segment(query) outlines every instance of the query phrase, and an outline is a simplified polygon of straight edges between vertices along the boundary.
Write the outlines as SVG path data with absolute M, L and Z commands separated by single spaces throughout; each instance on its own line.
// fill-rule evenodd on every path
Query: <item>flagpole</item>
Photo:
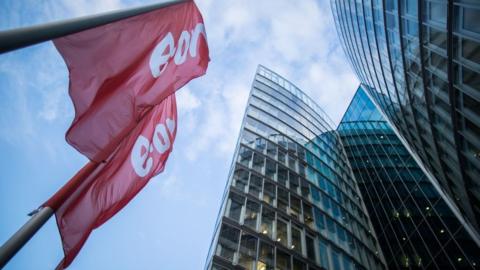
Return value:
M 36 44 L 89 29 L 145 13 L 162 8 L 188 1 L 189 0 L 170 0 L 165 2 L 139 7 L 122 10 L 103 13 L 95 15 L 87 16 L 66 20 L 39 25 L 9 30 L 0 32 L 0 54 L 4 53 Z
M 0 247 L 0 269 L 2 269 L 9 261 L 32 237 L 49 219 L 63 202 L 67 199 L 70 194 L 74 192 L 85 179 L 98 167 L 99 163 L 92 162 L 90 161 L 80 170 L 57 192 L 37 210 L 36 210 L 32 216 L 23 226 Z

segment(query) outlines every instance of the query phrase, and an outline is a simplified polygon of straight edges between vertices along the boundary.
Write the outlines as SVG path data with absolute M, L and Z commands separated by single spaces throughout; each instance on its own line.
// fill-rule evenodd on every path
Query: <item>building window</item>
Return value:
M 274 270 L 274 247 L 266 243 L 261 241 L 260 243 L 259 258 L 257 264 L 257 270 Z
M 480 65 L 480 45 L 478 42 L 468 39 L 462 39 L 462 57 L 467 59 Z
M 304 221 L 305 225 L 309 226 L 310 228 L 314 228 L 314 223 L 312 211 L 312 207 L 304 202 L 303 203 L 303 213 Z
M 274 184 L 267 181 L 264 181 L 263 198 L 264 201 L 272 205 L 273 205 L 276 196 L 275 193 L 275 186 Z
M 432 27 L 429 28 L 429 42 L 434 45 L 439 47 L 445 50 L 447 49 L 447 33 L 443 31 L 438 30 Z
M 238 195 L 234 193 L 230 193 L 230 206 L 229 210 L 228 217 L 236 221 L 236 222 L 240 222 L 241 210 L 245 200 L 243 196 Z
M 240 233 L 240 230 L 230 226 L 223 224 L 220 232 L 216 254 L 230 261 L 233 261 L 235 252 L 236 252 L 238 245 Z
M 290 270 L 291 268 L 290 256 L 288 253 L 284 252 L 277 248 L 276 261 L 276 269 L 279 270 Z
M 253 154 L 252 150 L 251 150 L 247 148 L 242 146 L 239 151 L 239 162 L 243 165 L 247 167 L 249 167 L 250 162 L 252 158 L 252 154 Z
M 292 226 L 291 229 L 291 237 L 292 241 L 291 248 L 296 251 L 302 254 L 302 231 L 298 228 L 294 226 Z
M 242 168 L 237 168 L 235 171 L 233 185 L 244 192 L 245 192 L 245 189 L 248 183 L 249 176 L 249 172 L 246 170 Z
M 405 0 L 406 8 L 406 13 L 413 16 L 417 16 L 418 4 L 417 0 Z
M 329 250 L 328 246 L 323 240 L 319 239 L 319 251 L 320 265 L 326 269 L 330 269 L 329 264 L 328 258 Z
M 286 212 L 288 208 L 289 202 L 289 195 L 287 191 L 279 186 L 278 189 L 278 193 L 277 208 L 282 210 Z
M 277 230 L 276 241 L 281 243 L 285 246 L 289 245 L 288 244 L 288 223 L 285 221 L 281 219 L 277 219 Z
M 429 2 L 428 5 L 429 18 L 430 20 L 438 23 L 444 24 L 446 23 L 447 15 L 447 4 L 443 3 Z
M 317 227 L 319 231 L 323 231 L 325 228 L 324 214 L 318 209 L 315 206 L 314 210 L 315 218 L 315 222 Z
M 262 190 L 263 181 L 262 178 L 252 173 L 250 177 L 249 192 L 252 196 L 259 198 Z
M 246 209 L 245 213 L 244 224 L 254 230 L 256 230 L 257 224 L 257 219 L 260 207 L 259 204 L 250 200 L 247 200 Z
M 278 165 L 278 169 L 277 178 L 278 183 L 279 183 L 284 186 L 286 186 L 288 181 L 288 171 L 284 166 Z
M 261 233 L 270 237 L 271 238 L 273 238 L 273 228 L 275 217 L 275 212 L 267 208 L 263 207 L 262 216 L 261 226 L 260 231 Z
M 332 254 L 332 259 L 333 269 L 341 269 L 340 255 L 337 251 L 333 250 L 332 251 L 331 256 Z
M 306 235 L 306 250 L 307 256 L 310 260 L 315 261 L 315 252 L 314 237 L 309 235 Z
M 462 67 L 463 79 L 463 83 L 476 90 L 480 91 L 480 76 L 478 76 L 478 73 L 474 72 L 469 69 L 465 67 Z
M 293 270 L 306 270 L 306 264 L 294 257 L 293 260 Z
M 267 158 L 266 161 L 266 168 L 265 175 L 269 178 L 273 180 L 276 180 L 276 162 L 272 160 Z
M 300 216 L 301 212 L 301 200 L 291 194 L 290 195 L 290 212 L 289 210 L 290 215 L 297 219 L 298 220 Z
M 255 262 L 256 256 L 257 238 L 249 234 L 245 233 L 243 233 L 241 237 L 241 240 L 239 252 L 239 257 L 238 264 L 244 267 L 245 269 L 249 270 L 253 270 Z
M 462 8 L 463 12 L 463 29 L 479 34 L 480 34 L 480 24 L 479 20 L 480 16 L 480 9 L 470 8 Z
M 256 153 L 254 153 L 253 160 L 252 168 L 257 171 L 261 173 L 263 173 L 263 169 L 265 165 L 264 166 L 265 160 L 265 159 L 263 155 Z

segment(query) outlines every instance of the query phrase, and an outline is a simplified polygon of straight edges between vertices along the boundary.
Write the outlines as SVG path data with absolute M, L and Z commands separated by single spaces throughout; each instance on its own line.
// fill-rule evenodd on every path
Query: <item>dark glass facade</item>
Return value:
M 227 269 L 286 270 L 337 269 L 342 270 L 365 269 L 385 269 L 386 265 L 364 203 L 339 137 L 330 120 L 318 106 L 297 87 L 265 67 L 259 66 L 252 87 L 219 216 L 206 264 L 206 269 L 223 270 Z
M 331 6 L 339 37 L 355 73 L 373 99 L 387 117 L 392 126 L 407 143 L 426 171 L 428 177 L 442 193 L 447 195 L 453 210 L 461 220 L 464 216 L 467 221 L 465 226 L 473 229 L 478 237 L 480 218 L 480 21 L 480 0 L 394 0 L 390 1 L 372 0 L 331 0 Z
M 385 119 L 377 109 L 361 86 L 357 91 L 338 128 L 344 146 L 355 176 L 361 191 L 389 269 L 478 269 L 480 262 L 480 249 L 448 206 L 399 139 Z

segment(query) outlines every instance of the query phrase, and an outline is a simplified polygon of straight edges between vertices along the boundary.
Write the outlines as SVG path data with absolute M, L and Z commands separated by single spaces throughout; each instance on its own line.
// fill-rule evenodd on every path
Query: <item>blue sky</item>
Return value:
M 154 178 L 122 211 L 93 233 L 69 269 L 203 269 L 212 235 L 250 87 L 257 65 L 262 64 L 284 76 L 300 87 L 318 103 L 335 121 L 339 121 L 357 87 L 358 83 L 346 61 L 336 35 L 328 1 L 248 0 L 201 0 L 196 1 L 204 17 L 210 48 L 211 62 L 206 75 L 193 81 L 178 92 L 179 123 L 176 141 L 164 173 Z M 88 161 L 65 142 L 64 135 L 73 118 L 73 106 L 67 94 L 68 74 L 65 64 L 50 42 L 0 55 L 0 220 L 0 242 L 2 243 L 28 220 L 27 214 L 47 199 L 80 168 Z M 0 30 L 41 23 L 156 2 L 134 0 L 41 0 L 1 0 L 0 5 Z M 59 235 L 52 218 L 29 243 L 12 260 L 5 269 L 53 269 L 63 256 Z

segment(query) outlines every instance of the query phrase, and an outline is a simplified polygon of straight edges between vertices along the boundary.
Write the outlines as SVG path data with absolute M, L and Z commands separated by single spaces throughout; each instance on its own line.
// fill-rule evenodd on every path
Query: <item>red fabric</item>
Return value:
M 175 5 L 81 32 L 54 40 L 54 44 L 65 60 L 70 73 L 70 81 L 69 92 L 74 104 L 76 115 L 66 135 L 67 142 L 90 159 L 97 162 L 104 161 L 149 109 L 194 78 L 205 74 L 209 60 L 209 53 L 203 26 L 202 17 L 193 0 L 185 3 Z M 162 64 L 165 59 L 166 66 Z
M 176 132 L 177 114 L 175 96 L 173 94 L 149 111 L 145 116 L 111 155 L 106 162 L 99 165 L 78 185 L 55 212 L 57 223 L 61 236 L 65 256 L 58 268 L 62 269 L 68 266 L 78 253 L 91 232 L 109 219 L 119 211 L 146 185 L 150 178 L 163 171 L 167 159 L 171 151 Z M 50 200 L 43 205 L 49 206 Z M 70 182 L 66 185 L 74 184 Z

